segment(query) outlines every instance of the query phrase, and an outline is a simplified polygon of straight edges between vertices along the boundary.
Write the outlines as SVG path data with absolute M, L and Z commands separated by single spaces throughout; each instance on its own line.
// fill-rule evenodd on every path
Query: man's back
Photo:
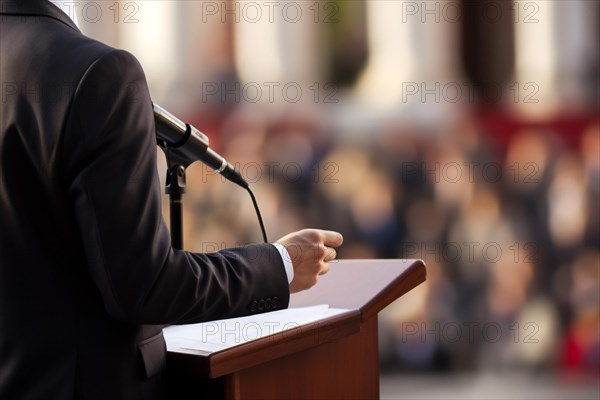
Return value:
M 0 335 L 0 398 L 73 398 L 93 389 L 96 398 L 108 398 L 103 394 L 118 393 L 124 397 L 138 398 L 140 388 L 148 387 L 147 399 L 153 391 L 150 384 L 138 385 L 144 379 L 139 350 L 131 344 L 160 333 L 160 327 L 141 327 L 107 316 L 101 295 L 91 277 L 84 247 L 79 232 L 85 226 L 78 225 L 68 187 L 74 184 L 65 155 L 70 141 L 86 140 L 85 136 L 65 138 L 66 131 L 74 137 L 78 132 L 65 126 L 79 84 L 91 65 L 115 50 L 81 35 L 69 20 L 50 4 L 42 2 L 26 2 L 16 8 L 22 15 L 2 15 L 0 46 L 2 52 L 0 72 L 3 90 L 0 143 L 0 170 L 2 174 L 0 189 L 0 324 L 2 331 Z M 93 108 L 102 99 L 83 99 Z M 158 335 L 156 342 L 159 355 L 164 345 Z M 164 358 L 147 368 L 160 369 Z M 2 11 L 10 12 L 10 4 L 5 3 Z
M 274 308 L 286 307 L 289 297 L 288 281 L 278 252 L 270 245 L 256 246 L 248 255 L 243 248 L 211 254 L 192 254 L 171 249 L 168 231 L 161 216 L 160 192 L 155 165 L 154 123 L 151 103 L 142 69 L 132 55 L 84 37 L 66 16 L 45 0 L 2 1 L 0 11 L 0 74 L 2 85 L 0 128 L 0 399 L 68 399 L 72 398 L 125 399 L 151 398 L 158 395 L 155 383 L 165 363 L 165 347 L 160 324 L 183 323 L 248 314 L 248 304 L 266 298 Z

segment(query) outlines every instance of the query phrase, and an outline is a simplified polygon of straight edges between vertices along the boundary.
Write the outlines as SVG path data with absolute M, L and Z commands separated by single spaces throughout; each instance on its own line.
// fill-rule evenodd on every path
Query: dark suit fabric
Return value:
M 255 304 L 271 304 L 276 308 L 285 308 L 289 300 L 288 283 L 279 253 L 272 245 L 253 245 L 204 255 L 171 249 L 169 232 L 161 216 L 161 189 L 156 169 L 156 144 L 151 101 L 142 68 L 133 56 L 83 36 L 68 18 L 50 3 L 39 0 L 0 1 L 0 72 L 2 88 L 0 123 L 0 399 L 148 399 L 157 397 L 166 357 L 161 325 L 198 322 L 259 312 Z

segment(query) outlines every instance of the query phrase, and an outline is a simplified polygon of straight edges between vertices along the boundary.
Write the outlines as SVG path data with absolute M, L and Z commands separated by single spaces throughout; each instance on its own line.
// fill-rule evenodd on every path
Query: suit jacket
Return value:
M 287 306 L 289 295 L 288 282 L 280 255 L 272 245 L 253 245 L 207 254 L 196 254 L 172 249 L 168 230 L 161 216 L 161 190 L 156 169 L 156 143 L 152 105 L 142 68 L 132 55 L 83 36 L 69 18 L 46 0 L 0 1 L 0 72 L 2 88 L 0 123 L 0 399 L 144 399 L 157 397 L 158 375 L 165 365 L 166 353 L 160 324 L 190 323 L 249 314 Z

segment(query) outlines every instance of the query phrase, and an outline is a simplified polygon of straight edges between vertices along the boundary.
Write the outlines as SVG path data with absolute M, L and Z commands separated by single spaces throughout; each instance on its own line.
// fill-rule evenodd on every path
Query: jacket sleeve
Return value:
M 64 178 L 92 278 L 100 292 L 107 311 L 114 317 L 134 323 L 157 324 L 189 323 L 236 316 L 287 307 L 289 296 L 288 282 L 281 258 L 277 250 L 270 244 L 244 246 L 215 253 L 197 254 L 173 249 L 170 244 L 170 235 L 161 214 L 161 189 L 156 168 L 156 141 L 152 105 L 142 68 L 132 55 L 122 50 L 111 50 L 89 66 L 77 87 L 64 132 L 62 152 Z

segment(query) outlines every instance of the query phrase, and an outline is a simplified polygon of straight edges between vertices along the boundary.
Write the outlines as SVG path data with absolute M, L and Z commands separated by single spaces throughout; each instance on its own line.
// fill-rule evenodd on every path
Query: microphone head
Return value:
M 209 145 L 209 137 L 197 129 L 192 127 L 179 119 L 165 109 L 153 102 L 153 107 L 156 129 L 158 138 L 167 142 L 168 146 L 178 147 L 187 141 L 190 133 L 194 135 L 196 139 L 202 142 L 207 146 Z
M 216 171 L 229 180 L 248 190 L 249 185 L 239 172 L 221 156 L 213 150 L 209 148 L 209 140 L 206 135 L 194 127 L 182 121 L 157 104 L 153 103 L 157 141 L 159 146 L 164 150 L 169 163 L 174 162 L 182 165 L 186 167 L 197 160 L 201 161 Z

